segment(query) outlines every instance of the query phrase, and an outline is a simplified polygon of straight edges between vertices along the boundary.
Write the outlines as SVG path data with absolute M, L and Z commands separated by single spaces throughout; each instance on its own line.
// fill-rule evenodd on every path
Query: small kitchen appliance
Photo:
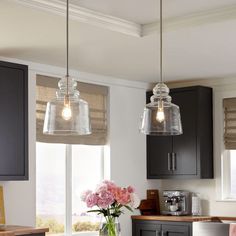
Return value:
M 173 190 L 175 191 L 169 190 L 165 190 L 164 192 L 163 190 L 164 206 L 164 211 L 161 212 L 163 216 L 164 215 L 170 215 L 177 216 L 186 215 L 190 215 L 191 213 L 191 209 L 190 202 L 191 204 L 190 197 L 190 192 L 179 190 Z

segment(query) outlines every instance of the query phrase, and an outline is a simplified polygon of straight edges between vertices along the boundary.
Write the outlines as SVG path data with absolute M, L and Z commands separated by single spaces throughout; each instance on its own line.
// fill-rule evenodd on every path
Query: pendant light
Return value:
M 160 80 L 158 84 L 153 88 L 153 95 L 150 100 L 152 101 L 145 106 L 143 114 L 140 128 L 140 132 L 149 135 L 165 136 L 172 135 L 178 135 L 182 134 L 182 127 L 179 107 L 171 102 L 171 98 L 169 95 L 169 89 L 166 84 L 163 83 L 163 61 L 162 52 L 163 30 L 162 4 L 162 0 L 160 0 Z
M 59 88 L 56 93 L 56 98 L 51 101 L 47 103 L 47 105 L 44 123 L 43 133 L 50 135 L 86 135 L 91 134 L 91 129 L 89 115 L 89 108 L 88 103 L 80 98 L 80 94 L 76 87 L 77 87 L 77 83 L 74 79 L 69 76 L 69 0 L 67 0 L 66 9 L 66 69 L 66 76 L 59 81 L 58 86 Z

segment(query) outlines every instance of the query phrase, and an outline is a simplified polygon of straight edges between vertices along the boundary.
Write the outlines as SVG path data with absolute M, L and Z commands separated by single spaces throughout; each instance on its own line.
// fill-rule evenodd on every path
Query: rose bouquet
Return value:
M 91 210 L 87 212 L 93 212 L 97 213 L 105 218 L 105 223 L 100 231 L 107 231 L 108 236 L 118 236 L 116 229 L 116 219 L 123 213 L 123 207 L 131 211 L 139 206 L 140 201 L 133 187 L 130 186 L 126 188 L 118 187 L 114 182 L 110 181 L 103 181 L 97 188 L 94 192 L 90 190 L 87 191 L 82 194 L 81 199 L 86 203 L 89 208 L 97 207 L 97 209 Z

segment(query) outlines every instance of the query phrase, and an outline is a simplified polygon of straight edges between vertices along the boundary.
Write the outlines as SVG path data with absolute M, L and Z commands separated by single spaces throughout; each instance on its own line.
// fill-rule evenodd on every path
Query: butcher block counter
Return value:
M 153 216 L 139 215 L 136 215 L 132 216 L 132 219 L 137 220 L 146 220 L 163 221 L 182 222 L 190 222 L 207 221 L 217 222 L 220 221 L 236 221 L 236 217 L 215 216 L 167 216 L 159 215 Z
M 38 228 L 23 226 L 13 226 L 7 225 L 5 226 L 0 226 L 0 236 L 16 236 L 21 235 L 44 236 L 46 232 L 50 231 L 49 230 L 48 228 Z

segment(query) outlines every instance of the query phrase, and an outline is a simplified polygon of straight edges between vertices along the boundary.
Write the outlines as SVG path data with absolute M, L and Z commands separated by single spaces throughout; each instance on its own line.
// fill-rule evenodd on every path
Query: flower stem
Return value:
M 106 221 L 106 225 L 108 232 L 108 236 L 117 236 L 116 233 L 116 229 L 115 218 L 113 216 L 109 215 L 106 217 L 105 216 Z

